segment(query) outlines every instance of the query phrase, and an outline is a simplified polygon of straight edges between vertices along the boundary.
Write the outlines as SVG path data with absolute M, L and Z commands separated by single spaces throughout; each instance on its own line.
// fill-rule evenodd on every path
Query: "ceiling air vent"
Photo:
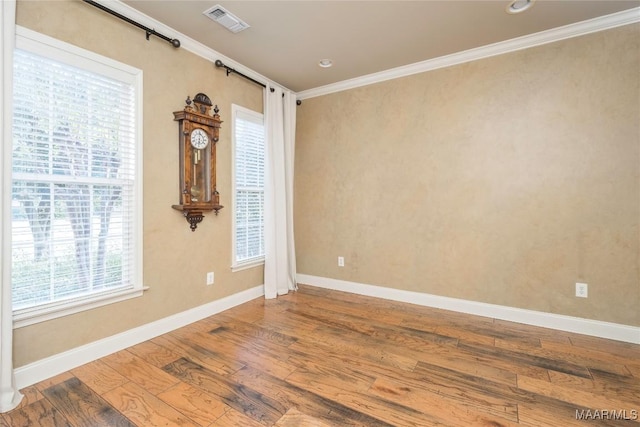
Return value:
M 250 27 L 247 23 L 241 20 L 220 5 L 217 5 L 210 8 L 203 12 L 203 14 L 226 28 L 233 33 L 237 33 Z

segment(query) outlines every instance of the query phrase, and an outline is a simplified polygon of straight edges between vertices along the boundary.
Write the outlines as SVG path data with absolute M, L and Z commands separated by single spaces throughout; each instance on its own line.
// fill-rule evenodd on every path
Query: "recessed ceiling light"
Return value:
M 323 68 L 328 68 L 332 66 L 333 64 L 332 60 L 330 59 L 323 59 L 319 61 L 318 65 Z
M 515 14 L 523 12 L 528 9 L 532 6 L 535 0 L 512 0 L 506 8 L 506 12 L 511 14 Z

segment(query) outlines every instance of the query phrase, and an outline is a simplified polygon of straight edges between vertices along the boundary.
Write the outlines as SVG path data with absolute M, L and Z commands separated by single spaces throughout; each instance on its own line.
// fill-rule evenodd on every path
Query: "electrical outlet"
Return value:
M 344 262 L 344 257 L 340 256 L 338 258 L 338 266 L 340 267 L 344 267 L 345 263 Z
M 588 284 L 584 283 L 576 283 L 576 297 L 587 298 L 588 296 Z
M 214 284 L 214 272 L 208 272 L 206 276 L 206 283 L 207 285 L 211 285 Z

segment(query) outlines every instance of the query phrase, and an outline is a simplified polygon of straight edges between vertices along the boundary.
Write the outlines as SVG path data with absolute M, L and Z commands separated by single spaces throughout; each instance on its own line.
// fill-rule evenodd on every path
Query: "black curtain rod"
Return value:
M 164 35 L 159 33 L 153 29 L 149 28 L 119 13 L 110 9 L 95 1 L 91 0 L 82 0 L 85 2 L 104 11 L 125 21 L 141 29 L 145 30 L 146 34 L 146 39 L 149 40 L 150 35 L 154 35 L 170 43 L 173 47 L 178 48 L 180 47 L 180 41 L 177 39 L 172 39 Z
M 254 83 L 266 88 L 266 85 L 240 72 L 226 65 L 219 59 L 215 61 L 215 66 L 219 68 L 225 68 L 227 77 L 232 73 L 238 74 L 240 76 Z M 296 105 L 301 105 L 301 101 L 296 99 Z M 269 91 L 273 92 L 276 90 L 272 87 Z M 284 97 L 284 92 L 282 96 Z
M 263 87 L 264 88 L 266 88 L 266 85 L 240 72 L 226 65 L 220 60 L 219 59 L 215 61 L 215 66 L 219 68 L 225 68 L 226 70 L 226 75 L 228 76 L 232 73 L 238 74 L 240 76 L 250 81 Z M 272 93 L 274 90 L 272 87 L 271 89 Z

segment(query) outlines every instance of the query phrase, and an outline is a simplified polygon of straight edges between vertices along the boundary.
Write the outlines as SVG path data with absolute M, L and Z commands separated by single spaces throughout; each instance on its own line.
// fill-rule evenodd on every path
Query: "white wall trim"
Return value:
M 546 44 L 634 23 L 640 22 L 640 7 L 540 32 L 444 56 L 386 70 L 303 91 L 297 93 L 297 98 L 301 100 L 325 95 L 398 78 L 490 57 Z
M 60 353 L 15 369 L 15 376 L 18 390 L 46 379 L 126 348 L 140 343 L 228 309 L 260 297 L 264 295 L 264 284 L 167 317 L 85 345 Z
M 525 324 L 621 341 L 640 344 L 640 327 L 619 324 L 556 314 L 478 302 L 390 288 L 303 274 L 297 274 L 298 283 L 329 289 L 347 292 L 390 300 L 465 313 Z

